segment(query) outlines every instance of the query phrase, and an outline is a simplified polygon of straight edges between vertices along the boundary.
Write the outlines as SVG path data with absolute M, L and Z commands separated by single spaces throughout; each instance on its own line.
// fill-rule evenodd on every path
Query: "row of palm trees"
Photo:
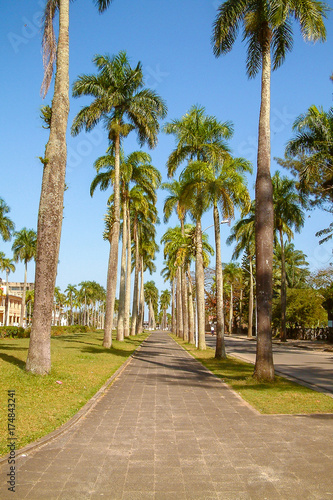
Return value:
M 190 273 L 191 256 L 195 254 L 195 277 L 197 332 L 199 349 L 205 349 L 205 305 L 204 282 L 204 261 L 208 257 L 204 253 L 204 249 L 214 253 L 205 240 L 201 226 L 202 215 L 212 208 L 215 233 L 216 263 L 217 317 L 216 334 L 217 332 L 216 358 L 225 357 L 223 334 L 224 330 L 223 317 L 223 283 L 220 238 L 220 212 L 225 220 L 233 218 L 235 207 L 246 213 L 250 206 L 250 198 L 247 188 L 245 174 L 253 172 L 249 162 L 242 158 L 232 158 L 226 141 L 232 136 L 233 128 L 230 122 L 219 122 L 216 117 L 206 115 L 204 107 L 194 106 L 179 120 L 175 120 L 165 125 L 164 131 L 175 136 L 176 145 L 167 162 L 169 176 L 173 176 L 177 168 L 187 162 L 178 179 L 164 184 L 163 188 L 169 191 L 164 207 L 165 222 L 175 209 L 180 221 L 180 229 L 168 230 L 162 241 L 166 244 L 164 251 L 169 278 L 173 283 L 173 288 L 176 292 L 176 333 L 193 343 L 194 337 L 194 318 L 193 301 L 188 299 L 188 294 L 193 294 Z M 195 227 L 186 226 L 184 221 L 187 213 L 195 223 Z M 192 233 L 191 246 L 186 248 L 186 244 Z
M 5 252 L 0 252 L 0 271 L 5 272 L 6 274 L 6 294 L 4 324 L 7 326 L 9 319 L 9 276 L 10 272 L 15 272 L 15 263 L 20 261 L 24 263 L 25 270 L 24 275 L 21 310 L 19 324 L 22 327 L 26 316 L 25 311 L 25 303 L 27 279 L 27 271 L 28 263 L 36 257 L 36 249 L 37 235 L 35 231 L 31 229 L 23 228 L 19 231 L 15 231 L 15 225 L 8 215 L 10 211 L 10 209 L 3 199 L 0 199 L 0 234 L 4 242 L 5 241 L 10 241 L 13 236 L 13 241 L 12 247 L 13 257 L 6 257 Z
M 71 325 L 76 324 L 90 326 L 97 328 L 103 328 L 104 324 L 105 299 L 106 295 L 105 290 L 101 285 L 94 281 L 84 281 L 79 284 L 79 289 L 74 285 L 69 284 L 63 294 L 59 287 L 55 287 L 54 296 L 54 304 L 53 325 L 61 324 L 61 317 L 66 314 L 66 324 Z M 66 306 L 66 311 L 63 310 Z
M 326 34 L 324 22 L 328 8 L 324 2 L 312 0 L 297 2 L 290 0 L 226 0 L 219 6 L 213 30 L 213 51 L 217 57 L 230 51 L 236 38 L 240 24 L 244 26 L 244 38 L 248 43 L 247 72 L 250 78 L 262 71 L 256 190 L 255 237 L 256 241 L 258 328 L 257 357 L 255 376 L 260 379 L 273 380 L 274 374 L 271 339 L 272 279 L 273 247 L 273 198 L 270 171 L 270 81 L 271 69 L 279 68 L 292 45 L 292 21 L 299 21 L 304 40 L 325 40 Z M 55 84 L 50 125 L 50 134 L 43 161 L 44 166 L 38 225 L 38 240 L 36 264 L 36 306 L 26 368 L 33 373 L 44 374 L 49 373 L 51 365 L 49 319 L 52 313 L 52 300 L 55 283 L 61 231 L 66 162 L 66 135 L 69 105 L 69 44 L 68 37 L 69 15 L 69 0 L 48 0 L 46 4 L 43 39 L 45 70 L 43 89 L 45 95 L 51 80 L 54 61 L 56 65 Z M 83 127 L 90 131 L 100 119 L 104 119 L 109 137 L 115 150 L 114 195 L 113 223 L 110 233 L 111 249 L 109 263 L 107 294 L 108 306 L 105 329 L 104 345 L 110 347 L 115 292 L 112 280 L 117 274 L 117 262 L 120 221 L 119 164 L 121 139 L 127 136 L 131 130 L 137 129 L 140 142 L 155 146 L 158 129 L 158 119 L 166 115 L 166 107 L 159 97 L 142 88 L 142 67 L 130 68 L 123 53 L 117 57 L 119 72 L 110 73 L 110 59 L 99 55 L 94 59 L 100 73 L 95 77 L 83 76 L 74 84 L 74 96 L 90 95 L 95 99 L 92 105 L 84 108 L 74 121 L 73 132 L 78 133 Z M 203 264 L 200 221 L 205 202 L 201 198 L 202 206 L 197 210 L 191 208 L 191 213 L 196 222 L 196 257 L 197 313 L 200 344 L 204 348 L 202 329 L 204 319 L 202 277 Z M 188 172 L 189 191 L 193 188 L 196 183 L 199 171 L 205 168 L 197 163 L 195 174 Z M 59 11 L 59 35 L 56 43 L 53 28 L 53 18 Z M 96 4 L 102 13 L 109 5 L 112 0 L 97 0 Z M 198 155 L 181 158 L 175 153 L 176 163 L 185 159 L 207 162 Z M 211 160 L 215 153 L 210 150 Z

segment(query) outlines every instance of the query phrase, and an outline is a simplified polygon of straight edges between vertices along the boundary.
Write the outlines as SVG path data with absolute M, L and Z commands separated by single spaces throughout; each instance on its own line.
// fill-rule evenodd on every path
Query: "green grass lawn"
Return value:
M 270 384 L 257 382 L 252 376 L 254 369 L 253 364 L 247 363 L 228 356 L 227 360 L 218 360 L 214 358 L 215 350 L 209 347 L 204 351 L 199 351 L 192 345 L 186 343 L 175 336 L 171 335 L 175 340 L 212 372 L 226 383 L 238 393 L 241 397 L 262 414 L 301 414 L 324 413 L 333 413 L 333 398 L 324 394 L 310 389 L 292 382 L 284 378 L 276 376 L 274 383 Z
M 136 337 L 131 337 L 122 342 L 113 341 L 113 347 L 109 350 L 102 347 L 103 332 L 99 331 L 94 332 L 69 334 L 51 338 L 52 374 L 43 377 L 30 374 L 25 371 L 25 363 L 30 339 L 0 339 L 0 370 L 1 376 L 0 383 L 1 389 L 0 403 L 0 456 L 8 453 L 7 442 L 8 435 L 7 424 L 7 391 L 11 389 L 15 390 L 16 402 L 16 409 L 15 433 L 17 437 L 17 448 L 20 448 L 56 429 L 74 415 L 98 390 L 114 372 L 118 369 L 149 334 L 145 333 Z

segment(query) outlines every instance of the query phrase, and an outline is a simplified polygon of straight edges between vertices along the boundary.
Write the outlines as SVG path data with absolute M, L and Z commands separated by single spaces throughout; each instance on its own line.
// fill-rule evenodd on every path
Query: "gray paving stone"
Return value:
M 91 410 L 78 422 L 57 438 L 17 459 L 18 466 L 16 499 L 79 500 L 100 498 L 114 500 L 208 500 L 212 499 L 235 500 L 281 500 L 290 499 L 333 500 L 333 416 L 261 416 L 244 402 L 222 382 L 205 369 L 163 332 L 155 332 L 143 345 L 126 368 Z M 0 466 L 0 499 L 15 498 L 6 488 L 7 463 Z

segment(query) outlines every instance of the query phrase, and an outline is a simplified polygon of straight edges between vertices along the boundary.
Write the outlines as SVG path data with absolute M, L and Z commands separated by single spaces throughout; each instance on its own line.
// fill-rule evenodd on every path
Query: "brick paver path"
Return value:
M 150 499 L 201 499 L 289 499 L 333 499 L 333 415 L 301 416 L 261 416 L 245 404 L 236 394 L 204 368 L 164 333 L 156 332 L 147 339 L 132 361 L 89 413 L 66 433 L 24 457 L 18 458 L 19 467 L 16 493 L 7 492 L 4 484 L 8 467 L 7 462 L 0 468 L 1 482 L 0 498 L 25 499 L 119 499 L 123 500 Z

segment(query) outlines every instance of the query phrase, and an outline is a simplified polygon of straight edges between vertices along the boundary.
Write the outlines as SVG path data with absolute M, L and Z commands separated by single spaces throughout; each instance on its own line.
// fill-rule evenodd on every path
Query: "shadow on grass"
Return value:
M 26 346 L 14 346 L 13 344 L 9 344 L 3 345 L 0 344 L 0 351 L 10 350 L 11 351 L 15 351 L 13 350 L 20 351 L 27 351 L 28 347 Z
M 133 351 L 142 343 L 144 339 L 140 338 L 134 338 L 132 337 L 124 340 L 124 343 L 131 346 L 131 349 L 121 349 L 118 345 L 123 343 L 113 339 L 113 344 L 111 348 L 104 348 L 101 344 L 97 345 L 95 341 L 87 340 L 85 337 L 86 334 L 77 334 L 73 335 L 52 337 L 52 340 L 56 341 L 60 341 L 65 343 L 74 344 L 72 345 L 64 345 L 64 348 L 69 349 L 80 351 L 81 353 L 98 354 L 105 354 L 105 353 L 116 356 L 125 358 L 130 356 Z M 117 347 L 113 347 L 115 342 L 117 343 Z M 100 339 L 97 340 L 100 342 Z
M 5 362 L 18 366 L 20 369 L 25 370 L 25 361 L 15 357 L 16 356 L 9 355 L 5 353 L 0 353 L 0 358 L 4 360 Z

